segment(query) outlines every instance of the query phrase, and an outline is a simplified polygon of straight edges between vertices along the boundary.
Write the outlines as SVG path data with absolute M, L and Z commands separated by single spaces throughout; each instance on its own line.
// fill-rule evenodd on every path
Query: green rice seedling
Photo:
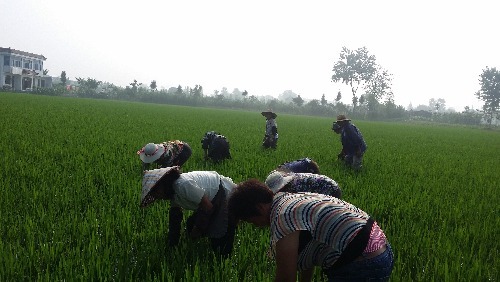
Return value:
M 373 216 L 385 232 L 395 252 L 395 267 L 391 281 L 497 281 L 499 276 L 498 266 L 499 248 L 497 236 L 500 232 L 499 201 L 500 135 L 498 131 L 488 131 L 477 128 L 433 126 L 417 124 L 353 121 L 362 131 L 368 145 L 362 171 L 355 173 L 338 162 L 335 157 L 340 150 L 339 136 L 330 131 L 334 119 L 278 114 L 279 140 L 277 150 L 265 150 L 260 147 L 266 122 L 260 113 L 163 105 L 4 93 L 0 93 L 0 185 L 0 281 L 38 280 L 248 281 L 269 281 L 273 279 L 275 264 L 267 255 L 270 231 L 245 224 L 239 225 L 233 254 L 227 260 L 219 260 L 211 253 L 209 240 L 190 241 L 183 233 L 179 246 L 170 249 L 166 244 L 169 202 L 158 202 L 146 209 L 139 208 L 141 185 L 141 166 L 136 151 L 147 143 L 178 139 L 188 142 L 193 149 L 193 155 L 183 167 L 183 171 L 214 170 L 239 182 L 253 177 L 263 181 L 271 170 L 283 162 L 308 156 L 318 163 L 322 173 L 336 180 L 342 189 L 344 199 L 356 205 Z M 217 164 L 204 160 L 200 140 L 207 130 L 217 130 L 229 138 L 233 158 Z M 315 282 L 325 279 L 318 269 L 315 273 Z

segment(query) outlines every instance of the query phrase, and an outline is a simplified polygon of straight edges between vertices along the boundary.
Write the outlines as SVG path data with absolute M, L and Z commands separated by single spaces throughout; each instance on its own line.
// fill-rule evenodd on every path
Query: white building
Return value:
M 36 88 L 52 87 L 52 77 L 43 74 L 43 64 L 46 59 L 43 55 L 39 55 L 9 48 L 4 48 L 0 47 L 0 89 L 11 89 L 17 91 L 29 91 Z

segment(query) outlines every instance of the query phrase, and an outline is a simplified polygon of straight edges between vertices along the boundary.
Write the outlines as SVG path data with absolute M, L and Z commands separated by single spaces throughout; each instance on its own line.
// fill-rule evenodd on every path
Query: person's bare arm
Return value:
M 296 231 L 280 239 L 276 244 L 276 264 L 277 262 L 275 281 L 296 281 L 297 277 L 298 248 L 299 242 L 299 237 L 300 231 Z

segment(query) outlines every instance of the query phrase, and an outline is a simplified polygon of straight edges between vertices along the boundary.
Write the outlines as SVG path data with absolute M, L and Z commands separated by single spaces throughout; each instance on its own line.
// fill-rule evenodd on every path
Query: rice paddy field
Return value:
M 269 281 L 274 279 L 275 264 L 266 255 L 269 233 L 267 229 L 257 229 L 248 224 L 241 224 L 238 229 L 234 251 L 230 258 L 221 260 L 213 256 L 208 240 L 191 241 L 183 235 L 180 245 L 169 249 L 166 244 L 168 225 L 168 202 L 158 202 L 146 209 L 139 208 L 141 185 L 141 162 L 135 152 L 147 143 L 177 139 L 187 141 L 193 149 L 193 154 L 182 170 L 214 170 L 238 182 L 251 178 L 265 179 L 268 173 L 283 162 L 309 156 L 318 163 L 322 173 L 336 180 L 342 189 L 343 198 L 371 214 L 385 232 L 395 252 L 395 265 L 391 281 L 499 281 L 500 199 L 500 132 L 476 128 L 418 124 L 353 121 L 362 132 L 368 146 L 362 172 L 355 173 L 337 162 L 336 157 L 341 148 L 339 137 L 331 131 L 332 118 L 309 117 L 278 114 L 277 120 L 280 137 L 277 150 L 262 150 L 261 145 L 266 120 L 259 113 L 190 107 L 4 93 L 0 93 L 0 281 Z M 232 159 L 219 164 L 204 161 L 200 142 L 204 132 L 214 130 L 226 135 L 231 145 Z M 319 268 L 314 275 L 314 281 L 325 281 Z

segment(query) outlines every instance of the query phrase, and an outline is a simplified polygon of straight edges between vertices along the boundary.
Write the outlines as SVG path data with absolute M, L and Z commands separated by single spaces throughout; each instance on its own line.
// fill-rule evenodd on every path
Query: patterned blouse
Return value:
M 176 165 L 176 163 L 175 162 L 178 156 L 181 152 L 184 144 L 182 141 L 178 140 L 173 140 L 175 141 L 167 141 L 162 143 L 162 144 L 165 148 L 165 152 L 164 153 L 157 162 L 164 167 L 168 167 Z
M 311 173 L 293 173 L 294 177 L 292 181 L 280 190 L 282 192 L 291 192 L 289 193 L 306 192 L 317 193 L 331 196 L 341 198 L 341 191 L 337 183 L 332 179 L 324 175 L 320 175 Z
M 280 192 L 275 195 L 271 208 L 271 236 L 270 241 L 271 253 L 275 258 L 275 248 L 277 241 L 290 234 L 296 231 L 302 230 L 311 232 L 312 238 L 299 254 L 298 262 L 297 266 L 299 270 L 309 269 L 316 265 L 325 268 L 332 267 L 350 242 L 367 223 L 369 215 L 360 209 L 337 198 L 311 193 L 282 193 Z
M 268 136 L 275 137 L 273 138 L 278 138 L 277 128 L 277 124 L 275 120 L 276 119 L 270 119 L 266 120 L 266 130 L 265 134 Z M 273 127 L 275 128 L 275 132 L 273 132 Z M 273 134 L 274 133 L 276 134 Z

